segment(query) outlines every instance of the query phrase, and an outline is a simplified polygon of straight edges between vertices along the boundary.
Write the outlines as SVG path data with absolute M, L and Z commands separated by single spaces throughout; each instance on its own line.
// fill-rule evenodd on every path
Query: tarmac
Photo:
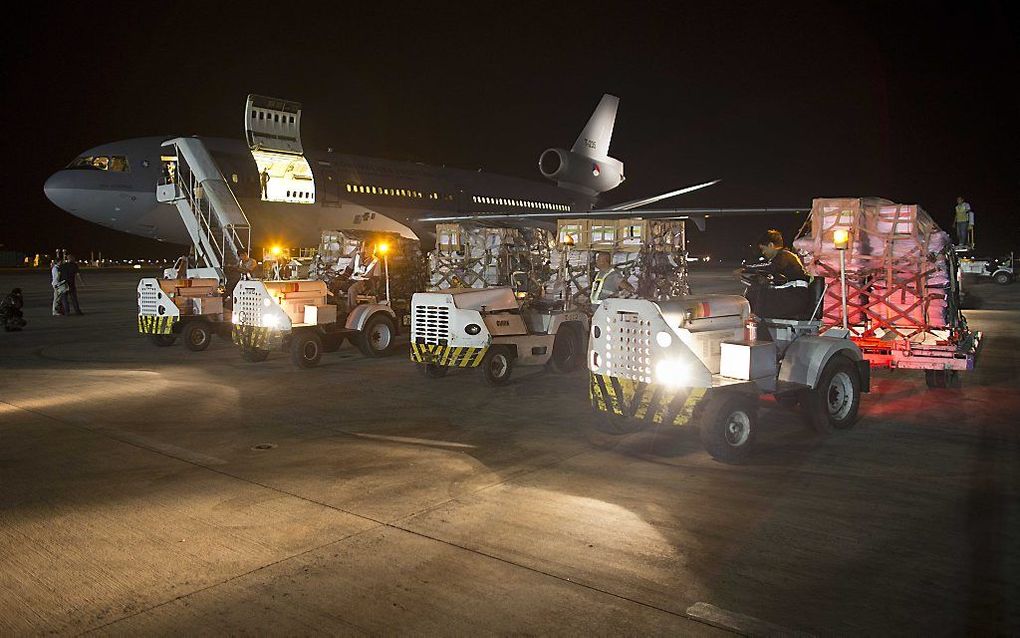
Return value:
M 136 333 L 135 289 L 140 272 L 84 272 L 83 317 L 50 317 L 48 272 L 0 272 L 0 289 L 25 288 L 27 329 L 0 335 L 0 635 L 100 633 L 104 634 L 751 635 L 1007 635 L 1020 633 L 1020 382 L 1020 287 L 972 281 L 969 322 L 986 336 L 976 371 L 967 373 L 961 389 L 928 390 L 921 372 L 876 370 L 856 428 L 824 438 L 807 430 L 802 417 L 763 400 L 758 451 L 746 465 L 713 462 L 691 428 L 668 428 L 612 438 L 590 428 L 586 377 L 520 369 L 508 387 L 492 390 L 475 370 L 427 380 L 408 360 L 406 346 L 390 359 L 366 359 L 348 344 L 311 370 L 297 370 L 282 352 L 261 363 L 245 363 L 232 345 L 219 339 L 204 353 L 154 346 Z M 725 269 L 695 270 L 692 282 L 698 292 L 740 292 Z

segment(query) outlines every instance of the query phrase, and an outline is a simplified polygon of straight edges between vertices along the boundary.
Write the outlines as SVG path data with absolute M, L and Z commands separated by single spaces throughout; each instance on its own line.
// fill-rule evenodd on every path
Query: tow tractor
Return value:
M 772 394 L 781 407 L 792 408 L 799 403 L 814 428 L 821 432 L 851 428 L 857 420 L 861 393 L 870 391 L 870 367 L 847 330 L 832 327 L 821 333 L 821 322 L 817 318 L 825 283 L 818 277 L 809 288 L 816 309 L 809 319 L 759 319 L 749 324 L 750 306 L 746 298 L 735 295 L 689 295 L 667 300 L 605 299 L 593 316 L 588 353 L 591 401 L 596 429 L 615 434 L 633 433 L 650 425 L 679 426 L 697 424 L 704 447 L 717 460 L 733 463 L 745 460 L 754 446 L 758 428 L 757 413 L 760 395 Z M 759 330 L 767 332 L 768 338 L 757 339 Z
M 180 335 L 189 350 L 198 352 L 207 349 L 214 334 L 229 340 L 231 331 L 229 313 L 224 313 L 224 302 L 218 278 L 142 278 L 137 286 L 138 300 L 138 331 L 147 335 L 154 345 L 161 347 L 172 346 Z
M 332 291 L 326 281 L 320 279 L 271 281 L 241 280 L 233 290 L 233 342 L 238 345 L 245 360 L 256 362 L 265 360 L 273 349 L 289 350 L 294 365 L 306 368 L 318 365 L 322 353 L 337 351 L 346 337 L 367 356 L 378 357 L 389 355 L 392 351 L 406 303 L 390 297 L 390 267 L 389 254 L 393 248 L 387 241 L 374 242 L 374 254 L 382 256 L 381 268 L 385 278 L 385 297 L 380 300 L 376 294 L 359 294 L 351 307 L 345 290 L 338 288 Z M 411 268 L 410 260 L 401 255 L 401 263 Z M 340 284 L 353 282 L 343 277 Z M 327 302 L 330 295 L 334 297 L 335 303 Z M 417 240 L 403 240 L 416 245 Z
M 961 273 L 991 278 L 997 285 L 1010 285 L 1015 279 L 1014 256 L 1012 252 L 1007 256 L 996 258 L 989 258 L 969 256 L 958 250 L 959 256 L 959 268 Z
M 499 386 L 507 383 L 515 366 L 549 366 L 563 374 L 577 369 L 582 365 L 585 353 L 585 342 L 589 321 L 587 315 L 576 309 L 563 309 L 563 303 L 538 300 L 521 301 L 511 286 L 498 286 L 486 288 L 464 288 L 414 293 L 412 300 L 411 337 L 411 360 L 420 366 L 427 378 L 445 377 L 450 368 L 481 368 L 485 379 L 491 385 Z

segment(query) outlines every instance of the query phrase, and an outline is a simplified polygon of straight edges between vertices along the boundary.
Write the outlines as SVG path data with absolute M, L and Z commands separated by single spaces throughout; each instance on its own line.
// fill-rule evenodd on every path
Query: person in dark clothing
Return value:
M 793 281 L 808 281 L 810 278 L 798 256 L 791 251 L 784 247 L 784 239 L 781 232 L 771 228 L 763 234 L 758 241 L 757 246 L 763 257 L 757 261 L 743 264 L 742 271 L 746 273 L 760 273 L 772 276 L 772 285 L 780 285 Z
M 784 246 L 784 239 L 780 231 L 771 228 L 761 236 L 757 243 L 761 256 L 757 261 L 744 264 L 740 272 L 742 278 L 749 286 L 747 296 L 753 313 L 761 317 L 782 318 L 800 318 L 809 309 L 810 301 L 808 290 L 810 278 L 798 256 Z
M 67 286 L 67 293 L 65 294 L 63 303 L 65 316 L 69 316 L 72 303 L 77 316 L 83 314 L 80 308 L 77 292 L 77 284 L 80 277 L 80 270 L 78 264 L 74 255 L 68 254 L 63 262 L 58 268 L 59 277 Z
M 27 323 L 24 319 L 22 310 L 23 306 L 23 297 L 21 288 L 14 288 L 11 292 L 0 299 L 0 321 L 5 331 L 17 331 L 22 329 Z

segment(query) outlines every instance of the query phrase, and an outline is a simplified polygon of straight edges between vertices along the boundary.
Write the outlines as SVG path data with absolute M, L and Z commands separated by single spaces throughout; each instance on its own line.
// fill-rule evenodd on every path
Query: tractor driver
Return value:
M 606 252 L 598 252 L 595 257 L 596 275 L 592 283 L 590 300 L 593 306 L 599 305 L 601 301 L 607 298 L 619 296 L 621 292 L 632 294 L 635 293 L 635 289 L 627 280 L 626 275 L 613 266 L 611 254 Z
M 357 296 L 367 288 L 371 279 L 377 275 L 379 258 L 375 253 L 374 246 L 365 241 L 362 245 L 360 250 L 355 256 L 351 265 L 351 272 L 350 277 L 352 282 L 347 292 L 348 296 L 348 308 L 354 308 L 357 304 Z
M 770 229 L 763 234 L 756 243 L 762 257 L 756 261 L 744 264 L 739 273 L 749 286 L 747 296 L 753 313 L 760 317 L 783 318 L 798 318 L 806 312 L 810 304 L 808 285 L 810 278 L 798 256 L 784 246 L 784 239 L 781 232 L 775 229 Z

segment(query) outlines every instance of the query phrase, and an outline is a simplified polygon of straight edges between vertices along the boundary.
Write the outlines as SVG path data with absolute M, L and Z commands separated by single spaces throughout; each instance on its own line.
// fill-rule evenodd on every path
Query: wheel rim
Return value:
M 746 443 L 750 436 L 751 427 L 750 422 L 750 417 L 744 411 L 734 411 L 728 416 L 725 428 L 725 436 L 727 444 L 733 447 L 739 447 Z
M 191 331 L 191 341 L 192 345 L 197 346 L 201 346 L 205 342 L 207 338 L 207 334 L 202 328 L 196 328 Z
M 494 378 L 500 379 L 506 375 L 509 367 L 509 361 L 505 355 L 499 354 L 493 356 L 490 366 L 490 372 Z
M 854 389 L 852 381 L 848 373 L 840 370 L 832 379 L 829 384 L 827 395 L 827 403 L 830 416 L 837 420 L 842 420 L 847 417 L 852 407 L 854 399 Z
M 389 326 L 385 322 L 380 322 L 374 326 L 370 332 L 369 338 L 374 350 L 384 350 L 389 347 L 392 337 L 392 332 Z
M 303 349 L 303 356 L 306 361 L 311 361 L 315 359 L 318 353 L 318 345 L 313 341 L 309 341 L 304 344 Z

